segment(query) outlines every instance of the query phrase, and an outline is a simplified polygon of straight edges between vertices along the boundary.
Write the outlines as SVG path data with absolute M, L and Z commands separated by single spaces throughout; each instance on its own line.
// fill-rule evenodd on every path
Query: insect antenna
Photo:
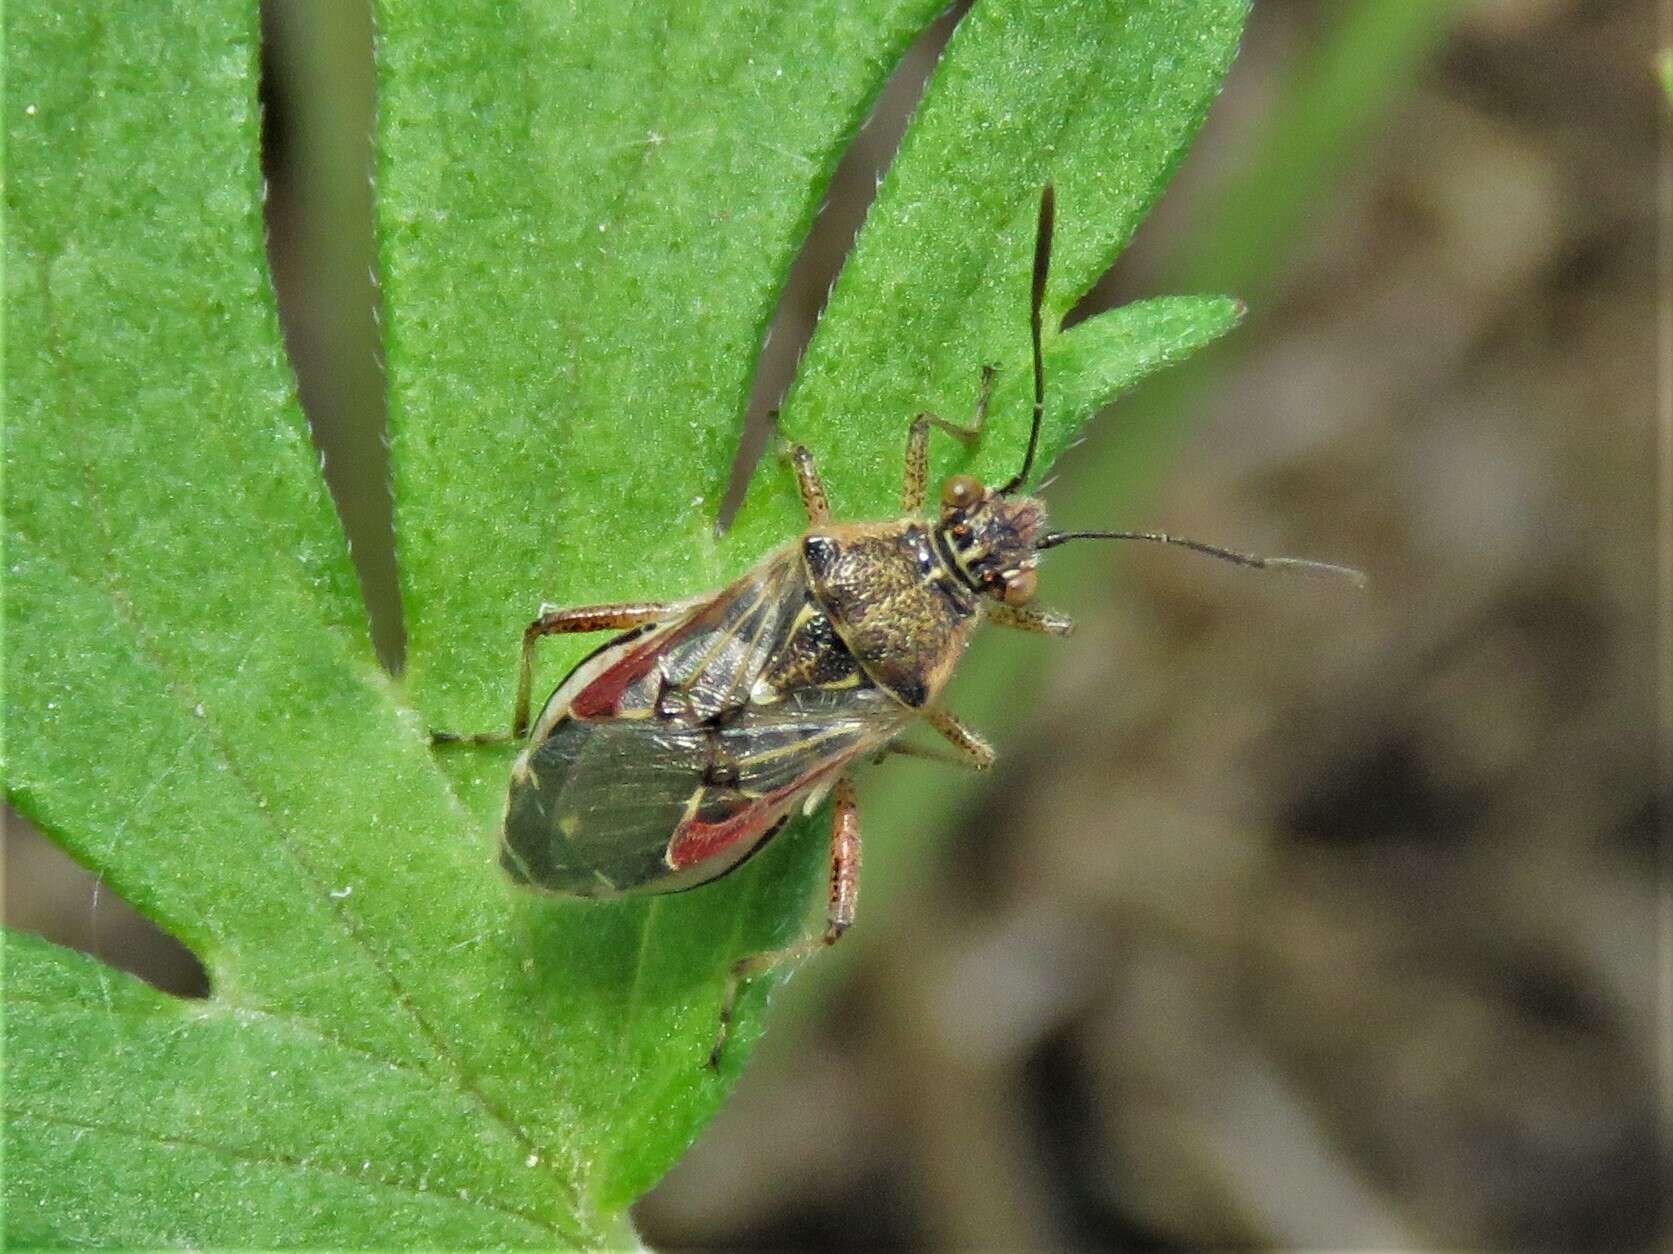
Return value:
M 1044 383 L 1042 346 L 1042 304 L 1049 269 L 1054 227 L 1055 198 L 1054 187 L 1048 183 L 1042 191 L 1036 238 L 1032 280 L 1030 323 L 1032 345 L 1034 388 L 1034 403 L 1030 435 L 1022 467 L 998 492 L 1006 496 L 1019 488 L 1027 479 L 1032 469 L 1042 424 L 1044 405 Z
M 1303 574 L 1346 578 L 1357 587 L 1366 587 L 1369 581 L 1365 573 L 1355 568 L 1339 564 L 1289 557 L 1266 557 L 1233 550 L 1191 539 L 1157 532 L 1109 531 L 1050 532 L 1035 543 L 1036 550 L 1045 550 L 1073 540 L 1089 539 L 1134 540 L 1174 545 L 1242 566 L 1260 569 L 1287 571 Z

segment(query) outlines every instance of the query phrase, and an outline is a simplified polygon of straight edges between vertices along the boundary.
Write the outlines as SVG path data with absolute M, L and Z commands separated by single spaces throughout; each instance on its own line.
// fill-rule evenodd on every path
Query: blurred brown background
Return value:
M 1326 1247 L 1666 1248 L 1667 1139 L 1668 679 L 1657 499 L 1658 346 L 1666 344 L 1667 274 L 1658 275 L 1658 175 L 1669 163 L 1668 110 L 1651 70 L 1673 22 L 1652 0 L 1388 0 L 1356 4 L 1261 0 L 1225 92 L 1173 192 L 1096 296 L 1104 304 L 1172 290 L 1231 290 L 1251 301 L 1250 323 L 1210 359 L 1114 408 L 1103 427 L 1147 406 L 1175 409 L 1192 424 L 1182 457 L 1151 498 L 1099 505 L 1099 439 L 1064 460 L 1079 525 L 1152 525 L 1237 546 L 1351 560 L 1374 574 L 1369 595 L 1238 572 L 1168 550 L 1103 550 L 1073 593 L 1082 626 L 998 735 L 1007 755 L 916 878 L 862 925 L 810 995 L 797 983 L 735 1097 L 689 1156 L 636 1212 L 649 1245 L 802 1249 Z M 268 12 L 273 254 L 290 344 L 374 605 L 385 657 L 399 652 L 365 243 L 371 204 L 362 174 L 371 92 L 367 15 L 323 0 L 274 0 Z M 6 832 L 7 921 L 91 949 L 181 992 L 202 989 L 195 965 L 15 821 Z M 824 293 L 958 9 L 924 37 L 848 157 L 796 274 L 756 390 L 758 417 L 781 395 Z

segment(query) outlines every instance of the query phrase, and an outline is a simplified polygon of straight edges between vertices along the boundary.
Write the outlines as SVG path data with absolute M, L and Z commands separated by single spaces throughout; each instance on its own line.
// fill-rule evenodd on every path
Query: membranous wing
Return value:
M 578 667 L 550 698 L 514 771 L 504 831 L 503 861 L 516 878 L 549 891 L 586 896 L 675 891 L 712 880 L 737 866 L 767 839 L 797 803 L 818 798 L 850 761 L 885 744 L 910 720 L 910 712 L 867 680 L 808 593 L 797 552 L 787 547 L 723 591 L 671 620 L 621 636 Z

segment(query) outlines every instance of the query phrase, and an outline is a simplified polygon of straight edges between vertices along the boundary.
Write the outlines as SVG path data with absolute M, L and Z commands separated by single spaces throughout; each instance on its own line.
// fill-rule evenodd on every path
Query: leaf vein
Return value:
M 380 1185 L 393 1191 L 433 1200 L 440 1204 L 474 1208 L 493 1212 L 527 1223 L 544 1234 L 575 1240 L 579 1231 L 567 1231 L 553 1224 L 550 1220 L 487 1197 L 450 1195 L 425 1188 L 421 1183 L 368 1170 L 358 1171 L 287 1155 L 269 1153 L 257 1154 L 199 1138 L 162 1134 L 150 1130 L 120 1126 L 89 1119 L 78 1119 L 36 1110 L 17 1103 L 7 1103 L 6 1111 L 10 1122 L 32 1122 L 43 1127 L 135 1140 L 163 1148 L 197 1150 L 240 1164 Z

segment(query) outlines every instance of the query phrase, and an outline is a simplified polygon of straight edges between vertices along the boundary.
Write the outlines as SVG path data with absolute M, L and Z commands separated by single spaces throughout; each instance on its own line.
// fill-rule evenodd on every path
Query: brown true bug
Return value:
M 860 860 L 859 824 L 850 767 L 887 751 L 934 757 L 896 740 L 920 720 L 946 739 L 969 766 L 985 770 L 995 757 L 989 744 L 938 703 L 975 626 L 984 620 L 1028 632 L 1066 636 L 1073 626 L 1065 616 L 1033 607 L 1039 553 L 1077 538 L 1128 539 L 1178 545 L 1246 566 L 1361 576 L 1348 568 L 1300 559 L 1260 557 L 1161 533 L 1047 530 L 1043 504 L 1019 492 L 1033 468 L 1045 406 L 1040 317 L 1053 236 L 1054 194 L 1049 185 L 1040 199 L 1030 313 L 1034 393 L 1031 433 L 1020 470 L 997 490 L 965 474 L 945 481 L 936 518 L 919 517 L 926 500 L 930 427 L 972 442 L 983 428 L 993 370 L 984 369 L 973 421 L 966 427 L 923 412 L 908 427 L 901 519 L 877 523 L 833 523 L 813 456 L 799 444 L 789 450 L 810 528 L 718 592 L 675 603 L 628 603 L 543 611 L 525 630 L 511 732 L 465 737 L 436 732 L 435 742 L 528 739 L 512 773 L 501 843 L 502 864 L 515 882 L 554 894 L 594 898 L 687 890 L 724 876 L 765 844 L 798 805 L 808 814 L 829 794 L 834 802 L 827 922 L 823 933 L 799 944 L 742 958 L 728 972 L 711 1066 L 721 1057 L 740 981 L 834 943 L 854 921 Z M 529 723 L 534 647 L 544 635 L 622 631 L 573 669 Z

